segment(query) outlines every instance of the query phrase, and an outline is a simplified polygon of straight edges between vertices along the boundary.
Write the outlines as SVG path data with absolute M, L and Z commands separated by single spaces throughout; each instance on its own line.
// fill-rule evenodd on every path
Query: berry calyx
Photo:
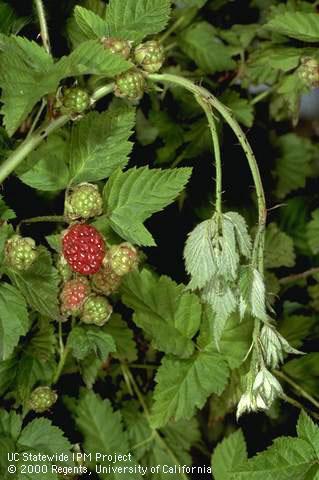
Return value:
M 105 49 L 109 50 L 112 53 L 121 55 L 124 59 L 128 59 L 131 49 L 131 42 L 121 39 L 112 37 L 106 38 L 108 37 L 102 37 L 101 41 Z
M 122 276 L 127 274 L 133 270 L 137 266 L 138 262 L 138 253 L 134 246 L 127 242 L 122 243 L 118 245 L 112 245 L 106 257 L 106 261 L 110 263 L 111 268 L 117 275 Z
M 66 113 L 73 114 L 80 114 L 87 110 L 90 105 L 90 97 L 87 91 L 78 87 L 73 87 L 75 88 L 70 88 L 65 90 L 63 94 L 62 101 L 63 109 Z
M 75 224 L 70 227 L 63 236 L 62 245 L 62 251 L 65 258 L 72 270 L 83 275 L 92 275 L 98 272 L 101 267 L 105 253 L 105 242 L 101 234 L 93 226 L 85 224 Z
M 19 235 L 15 235 L 8 240 L 7 240 L 5 248 L 5 259 L 7 264 L 13 268 L 20 271 L 24 271 L 30 268 L 37 256 L 36 246 L 35 242 L 32 238 L 26 237 L 22 237 Z
M 145 79 L 143 75 L 139 70 L 132 69 L 117 77 L 115 84 L 114 94 L 119 97 L 126 98 L 133 101 L 137 101 L 143 96 L 145 88 Z
M 60 295 L 61 304 L 61 308 L 62 314 L 67 315 L 75 315 L 79 314 L 86 299 L 90 295 L 91 291 L 89 283 L 87 279 L 82 277 L 80 277 L 75 279 L 67 281 L 64 285 Z
M 137 46 L 134 53 L 137 64 L 141 65 L 142 68 L 149 73 L 154 73 L 161 69 L 165 59 L 163 46 L 155 40 L 151 40 Z
M 91 217 L 95 217 L 102 214 L 102 198 L 100 194 L 97 186 L 89 183 L 82 183 L 75 187 L 71 193 L 66 197 L 65 206 L 65 216 L 71 220 L 75 220 L 80 218 L 87 219 Z
M 58 397 L 55 391 L 53 391 L 50 387 L 44 386 L 40 386 L 35 389 L 31 394 L 29 400 L 29 408 L 33 410 L 38 413 L 42 413 L 51 408 L 57 400 Z
M 115 273 L 112 269 L 110 264 L 106 263 L 96 274 L 92 276 L 92 280 L 93 288 L 99 292 L 103 293 L 107 296 L 117 291 L 121 283 L 121 277 Z
M 112 314 L 113 308 L 105 297 L 98 295 L 93 295 L 88 298 L 84 304 L 83 311 L 81 317 L 82 322 L 88 324 L 94 324 L 98 326 L 103 326 L 108 320 Z
M 310 57 L 303 57 L 301 60 L 301 65 L 298 69 L 298 73 L 299 77 L 306 86 L 311 87 L 315 87 L 319 86 L 319 65 L 318 61 L 314 58 Z

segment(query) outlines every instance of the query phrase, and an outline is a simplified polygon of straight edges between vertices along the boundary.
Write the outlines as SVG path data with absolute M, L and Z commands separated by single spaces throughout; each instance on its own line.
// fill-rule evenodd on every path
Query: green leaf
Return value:
M 312 220 L 307 224 L 306 231 L 306 235 L 309 246 L 312 252 L 312 253 L 317 254 L 319 253 L 319 209 L 317 209 L 312 212 Z
M 6 223 L 1 224 L 0 233 L 0 265 L 2 264 L 6 242 L 13 234 L 14 233 L 13 229 L 11 225 Z
M 302 410 L 299 416 L 297 427 L 297 431 L 298 437 L 308 442 L 313 448 L 316 456 L 319 458 L 319 428 L 307 414 Z
M 70 171 L 71 183 L 76 184 L 84 181 L 88 182 L 92 182 L 109 177 L 118 167 L 123 167 L 127 164 L 129 155 L 132 148 L 132 142 L 128 141 L 131 136 L 135 117 L 133 108 L 120 104 L 117 105 L 113 104 L 109 110 L 100 114 L 96 112 L 92 112 L 73 127 L 68 152 Z
M 264 279 L 263 278 L 257 269 L 248 266 L 246 267 L 242 267 L 240 271 L 239 285 L 240 297 L 240 315 L 242 319 L 248 311 L 253 316 L 261 320 L 267 320 L 266 305 L 266 296 Z
M 182 190 L 187 182 L 191 174 L 191 168 L 183 168 L 166 170 L 154 169 L 150 169 L 147 167 L 133 168 L 125 172 L 119 170 L 112 175 L 106 185 L 104 192 L 104 203 L 107 210 L 112 228 L 123 238 L 138 245 L 151 246 L 156 244 L 153 239 L 142 223 L 154 213 L 161 210 L 172 202 Z
M 45 50 L 37 44 L 21 37 L 8 37 L 0 36 L 0 50 L 2 50 L 0 57 L 0 85 L 2 88 L 2 98 L 3 106 L 1 111 L 4 116 L 4 122 L 7 132 L 11 136 L 25 119 L 34 106 L 43 96 L 56 90 L 57 84 L 57 79 L 49 74 L 53 64 L 53 60 L 51 56 L 47 54 Z
M 67 77 L 92 74 L 93 75 L 101 75 L 109 77 L 113 77 L 131 68 L 133 64 L 119 55 L 114 54 L 104 48 L 100 42 L 96 40 L 89 40 L 82 43 L 69 55 L 61 58 L 55 65 L 53 70 L 56 76 L 59 80 Z
M 192 465 L 192 459 L 190 452 L 191 447 L 200 440 L 199 426 L 197 420 L 193 418 L 187 421 L 183 420 L 176 422 L 169 422 L 167 426 L 161 429 L 160 435 L 154 434 L 145 416 L 139 409 L 139 404 L 134 401 L 127 402 L 122 410 L 123 419 L 127 427 L 129 441 L 131 449 L 133 449 L 137 459 L 142 459 L 144 465 L 150 467 L 154 465 L 166 465 L 170 467 L 176 465 L 176 461 L 182 465 Z M 148 471 L 150 478 L 157 480 L 159 479 L 164 480 L 167 478 L 167 473 L 159 472 L 152 475 L 150 469 Z M 180 480 L 184 477 L 180 474 L 176 473 L 176 478 Z
M 0 409 L 0 433 L 4 435 L 10 436 L 13 440 L 17 440 L 20 434 L 22 427 L 22 420 L 20 416 L 14 411 L 7 412 L 6 410 Z
M 13 210 L 7 206 L 1 194 L 0 196 L 0 219 L 5 221 L 10 220 L 16 218 L 16 216 Z
M 69 181 L 69 169 L 66 160 L 66 154 L 67 142 L 59 135 L 51 135 L 37 150 L 29 155 L 28 160 L 33 166 L 19 177 L 21 181 L 35 189 L 46 191 L 56 191 L 65 189 L 68 185 Z
M 14 10 L 8 3 L 1 1 L 0 6 L 0 32 L 8 35 L 11 33 L 17 34 L 20 29 L 27 23 L 28 23 L 26 19 L 17 16 Z
M 306 179 L 311 173 L 310 163 L 313 157 L 316 153 L 316 149 L 309 139 L 299 137 L 291 132 L 278 138 L 278 144 L 280 155 L 276 163 L 276 167 L 274 174 L 277 179 L 276 195 L 280 198 L 284 198 L 287 194 L 296 189 L 305 187 Z
M 6 283 L 0 283 L 0 336 L 1 340 L 0 345 L 0 359 L 5 360 L 10 356 L 13 350 L 18 343 L 20 337 L 26 334 L 29 324 L 27 309 L 25 301 L 20 292 L 14 287 Z
M 174 354 L 183 358 L 189 357 L 194 352 L 194 344 L 191 340 L 199 328 L 201 317 L 201 306 L 198 298 L 196 295 L 186 292 L 184 285 L 178 285 L 168 277 L 164 276 L 158 278 L 149 271 L 144 269 L 141 273 L 137 272 L 132 273 L 126 278 L 122 287 L 123 295 L 122 300 L 126 305 L 135 310 L 133 319 L 136 324 L 145 331 L 147 335 L 152 339 L 155 348 L 165 352 Z
M 291 312 L 284 312 L 284 318 L 280 320 L 279 327 L 279 331 L 292 347 L 298 349 L 302 346 L 303 342 L 310 334 L 317 322 L 316 316 L 296 315 Z
M 209 395 L 213 393 L 221 394 L 226 385 L 228 377 L 228 368 L 224 358 L 209 346 L 187 359 L 176 359 L 170 356 L 164 357 L 161 365 L 157 372 L 156 379 L 156 386 L 154 394 L 154 403 L 152 411 L 151 421 L 154 428 L 165 426 L 169 419 L 173 418 L 177 421 L 181 419 L 189 419 L 195 414 L 196 408 L 202 408 Z
M 105 16 L 109 29 L 109 35 L 116 37 L 139 42 L 147 35 L 155 35 L 164 29 L 168 22 L 170 15 L 170 0 L 136 0 L 133 2 L 130 0 L 110 0 L 106 10 Z
M 4 395 L 12 384 L 12 383 L 15 379 L 16 374 L 18 365 L 18 361 L 14 358 L 10 358 L 10 359 L 4 361 L 0 361 L 0 396 Z
M 242 463 L 247 460 L 247 454 L 244 436 L 241 430 L 237 430 L 237 431 L 228 436 L 216 447 L 212 456 L 212 467 L 214 478 L 216 480 L 231 480 L 232 476 L 231 473 L 235 467 L 238 467 Z
M 267 268 L 292 267 L 295 265 L 295 259 L 294 244 L 292 238 L 284 232 L 280 230 L 276 223 L 272 223 L 267 226 L 266 232 L 265 247 L 265 267 Z
M 238 368 L 242 363 L 250 347 L 251 343 L 253 324 L 253 319 L 247 315 L 241 322 L 238 314 L 232 314 L 226 322 L 219 343 L 219 352 L 217 352 L 216 344 L 214 323 L 215 319 L 213 314 L 210 308 L 205 308 L 199 337 L 197 342 L 200 349 L 203 349 L 209 346 L 226 359 L 231 369 Z
M 112 336 L 115 342 L 116 347 L 116 351 L 112 355 L 113 357 L 123 361 L 134 362 L 137 358 L 137 349 L 134 340 L 132 331 L 127 324 L 122 318 L 119 314 L 113 314 L 108 322 L 102 327 L 105 332 Z
M 81 397 L 73 413 L 76 424 L 83 437 L 83 445 L 85 452 L 93 454 L 90 464 L 95 467 L 96 463 L 100 463 L 105 466 L 105 461 L 97 462 L 94 457 L 96 453 L 100 453 L 112 455 L 116 452 L 118 454 L 126 454 L 129 450 L 128 438 L 123 429 L 121 413 L 118 411 L 113 411 L 111 404 L 109 400 L 103 400 L 97 395 L 92 392 L 85 392 Z M 110 475 L 104 474 L 99 476 L 103 479 L 110 478 L 116 480 L 141 480 L 141 475 L 130 472 L 125 472 L 122 469 L 122 474 L 118 472 Z M 134 467 L 135 463 L 131 457 L 131 461 L 123 461 L 110 464 L 114 467 Z
M 51 257 L 47 250 L 43 247 L 38 247 L 38 257 L 28 270 L 24 272 L 19 272 L 7 269 L 6 273 L 7 273 L 11 280 L 21 292 L 30 306 L 43 315 L 56 320 L 59 316 L 58 297 L 59 290 L 58 286 L 59 282 L 59 277 L 57 271 L 53 266 Z
M 276 16 L 267 23 L 266 23 L 265 27 L 273 31 L 287 36 L 296 39 L 308 42 L 313 42 L 315 43 L 319 41 L 319 19 L 317 13 L 291 12 L 287 12 Z
M 284 372 L 295 381 L 299 385 L 310 394 L 318 398 L 319 398 L 319 352 L 313 352 L 299 358 L 288 361 L 283 367 Z
M 303 479 L 305 475 L 312 466 L 315 460 L 315 456 L 312 448 L 307 442 L 301 439 L 288 437 L 283 437 L 275 440 L 272 446 L 263 452 L 251 459 L 241 466 L 236 467 L 233 471 L 233 480 L 274 480 L 289 480 L 293 478 Z
M 105 21 L 98 15 L 92 11 L 77 5 L 74 10 L 74 17 L 77 25 L 80 29 L 83 36 L 83 40 L 89 40 L 100 39 L 105 36 L 109 36 L 109 29 L 106 21 Z
M 27 451 L 30 449 L 37 452 L 45 453 L 49 455 L 60 454 L 62 453 L 67 454 L 71 449 L 71 444 L 65 437 L 63 432 L 57 427 L 52 425 L 51 421 L 45 418 L 39 418 L 41 419 L 36 419 L 31 422 L 24 428 L 18 441 L 18 448 L 22 451 Z
M 236 64 L 231 57 L 231 52 L 228 47 L 223 44 L 221 40 L 217 38 L 215 28 L 207 22 L 200 22 L 192 25 L 180 35 L 179 44 L 182 49 L 197 65 L 201 69 L 206 73 L 212 74 L 218 72 L 235 68 Z
M 216 234 L 216 224 L 211 220 L 205 220 L 195 227 L 195 228 L 188 236 L 185 246 L 184 255 L 186 270 L 191 277 L 188 287 L 193 290 L 203 288 L 216 272 L 217 270 L 216 260 L 212 253 L 212 240 Z
M 41 319 L 32 329 L 28 336 L 28 341 L 24 343 L 21 352 L 19 352 L 19 356 L 15 357 L 16 367 L 15 375 L 11 378 L 11 388 L 13 388 L 13 394 L 17 401 L 24 406 L 28 400 L 33 387 L 37 384 L 47 385 L 51 383 L 56 367 L 55 353 L 56 339 L 53 325 L 49 324 L 47 319 Z
M 238 92 L 231 90 L 227 90 L 220 98 L 220 99 L 227 107 L 231 109 L 236 119 L 246 127 L 251 127 L 253 123 L 254 117 L 254 109 L 250 102 L 246 98 L 241 98 Z
M 110 353 L 114 352 L 116 348 L 113 338 L 98 327 L 90 326 L 75 326 L 69 335 L 68 340 L 68 346 L 72 349 L 74 357 L 79 360 L 83 359 L 92 352 L 98 355 L 101 360 L 104 361 Z

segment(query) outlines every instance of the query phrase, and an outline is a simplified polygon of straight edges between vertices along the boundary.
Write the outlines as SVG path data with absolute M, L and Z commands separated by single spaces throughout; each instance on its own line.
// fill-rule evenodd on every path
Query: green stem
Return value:
M 179 459 L 177 458 L 175 454 L 169 447 L 162 436 L 160 435 L 158 431 L 151 426 L 150 421 L 150 413 L 143 396 L 128 367 L 126 364 L 122 364 L 122 370 L 125 374 L 131 384 L 135 394 L 139 401 L 144 411 L 145 417 L 147 418 L 149 425 L 151 429 L 154 433 L 155 440 L 161 445 L 163 449 L 167 451 L 168 454 L 176 465 L 179 465 L 180 463 Z M 181 476 L 184 480 L 188 480 L 188 477 L 182 472 Z
M 34 217 L 26 219 L 24 219 L 19 223 L 27 223 L 27 224 L 44 222 L 53 223 L 69 223 L 65 218 L 64 216 L 58 216 L 53 215 L 51 216 L 42 216 Z
M 205 112 L 210 129 L 213 142 L 214 154 L 215 158 L 216 178 L 215 186 L 216 188 L 216 210 L 217 214 L 221 217 L 222 213 L 222 168 L 220 148 L 219 140 L 215 122 L 213 114 L 211 105 L 205 101 L 201 95 L 197 95 L 196 99 L 199 104 Z
M 46 20 L 46 16 L 44 6 L 42 0 L 35 0 L 35 5 L 39 21 L 41 34 L 43 45 L 48 54 L 52 53 L 51 52 L 50 42 L 47 24 Z
M 319 267 L 315 267 L 300 273 L 290 275 L 286 277 L 283 277 L 279 279 L 279 283 L 283 285 L 299 281 L 299 280 L 306 279 L 310 276 L 312 276 L 316 274 L 319 274 Z
M 39 127 L 34 133 L 24 140 L 0 166 L 0 183 L 2 183 L 17 167 L 30 153 L 34 150 L 51 134 L 66 124 L 71 119 L 71 115 L 62 115 L 56 119 Z M 98 88 L 92 95 L 91 100 L 92 105 L 100 99 L 114 90 L 114 82 L 103 87 Z
M 283 372 L 278 370 L 274 370 L 273 372 L 276 376 L 280 378 L 294 388 L 294 389 L 299 395 L 303 397 L 311 403 L 317 408 L 319 409 L 319 402 L 299 385 L 293 381 L 290 377 Z
M 159 42 L 162 43 L 173 33 L 177 30 L 179 26 L 183 23 L 185 19 L 183 15 L 177 19 L 164 33 L 159 39 Z
M 47 104 L 47 103 L 43 98 L 42 101 L 37 113 L 38 114 L 36 114 L 31 127 L 27 135 L 27 138 L 29 138 L 32 134 L 35 129 L 38 122 Z
M 250 102 L 251 105 L 254 105 L 266 98 L 266 97 L 272 93 L 272 89 L 270 88 L 267 90 L 262 92 L 254 97 Z
M 169 83 L 181 86 L 197 96 L 201 96 L 214 108 L 218 111 L 231 128 L 237 137 L 246 155 L 253 178 L 257 195 L 259 219 L 258 221 L 260 229 L 263 233 L 265 226 L 267 213 L 265 197 L 263 187 L 257 162 L 253 152 L 247 139 L 239 124 L 235 119 L 231 111 L 206 89 L 200 86 L 196 85 L 191 81 L 185 78 L 170 74 L 150 74 L 148 78 L 156 82 Z M 262 268 L 262 264 L 258 267 Z
M 319 414 L 316 413 L 311 410 L 307 409 L 306 407 L 296 400 L 289 396 L 285 394 L 284 393 L 281 397 L 283 400 L 292 405 L 296 408 L 307 411 L 308 413 L 316 419 L 318 420 L 319 418 Z
M 140 369 L 153 370 L 158 368 L 158 365 L 149 365 L 143 364 L 131 363 L 130 366 L 131 368 Z

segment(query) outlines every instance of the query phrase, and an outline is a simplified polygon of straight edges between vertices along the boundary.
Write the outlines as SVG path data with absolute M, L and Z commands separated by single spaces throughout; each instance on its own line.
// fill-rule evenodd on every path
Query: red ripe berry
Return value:
M 85 275 L 91 275 L 98 272 L 102 264 L 103 259 L 105 255 L 105 243 L 103 238 L 101 235 L 93 226 L 85 224 L 75 224 L 69 228 L 63 238 L 63 254 L 68 263 L 73 271 Z
M 68 315 L 75 314 L 79 313 L 82 307 L 84 302 L 89 295 L 91 291 L 88 280 L 84 276 L 79 278 L 67 281 L 64 285 L 60 296 L 61 302 L 61 307 L 62 313 Z

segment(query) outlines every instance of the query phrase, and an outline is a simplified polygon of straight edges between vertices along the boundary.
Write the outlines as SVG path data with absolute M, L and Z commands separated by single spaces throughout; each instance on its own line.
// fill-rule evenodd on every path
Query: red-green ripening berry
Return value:
M 61 278 L 64 283 L 72 278 L 72 271 L 68 263 L 63 255 L 59 255 L 57 262 L 57 268 Z
M 106 263 L 96 274 L 92 276 L 93 288 L 107 296 L 117 291 L 121 283 L 121 277 L 115 273 L 112 269 L 110 264 Z
M 75 224 L 69 228 L 63 236 L 62 245 L 62 251 L 65 258 L 72 270 L 83 275 L 92 275 L 98 272 L 101 267 L 105 254 L 105 242 L 102 236 L 93 226 L 85 224 Z
M 115 85 L 114 93 L 116 96 L 126 98 L 133 101 L 137 101 L 143 96 L 145 88 L 145 79 L 143 75 L 139 70 L 132 69 L 117 77 Z
M 299 77 L 307 87 L 315 87 L 319 86 L 319 65 L 318 61 L 314 58 L 309 57 L 305 57 L 301 59 L 301 65 L 298 69 L 298 73 Z
M 165 59 L 163 46 L 155 40 L 151 40 L 146 42 L 139 45 L 135 50 L 135 60 L 143 69 L 149 73 L 154 73 L 161 69 Z
M 128 59 L 131 49 L 131 42 L 121 39 L 110 37 L 111 38 L 103 37 L 101 41 L 104 47 L 112 53 L 121 55 L 124 59 Z
M 83 305 L 85 301 L 91 293 L 90 285 L 87 279 L 82 277 L 67 281 L 64 285 L 62 291 L 60 295 L 61 304 L 61 308 L 62 314 L 67 315 L 76 315 L 80 313 Z
M 112 245 L 106 257 L 104 264 L 108 261 L 112 269 L 117 275 L 122 276 L 127 274 L 133 270 L 137 266 L 138 262 L 138 252 L 129 242 L 125 242 L 118 245 Z
M 92 295 L 85 301 L 81 317 L 82 322 L 88 324 L 94 324 L 98 326 L 103 326 L 107 322 L 111 315 L 113 310 L 111 305 L 105 297 L 97 295 Z
M 31 394 L 29 401 L 29 408 L 33 410 L 38 413 L 42 413 L 46 411 L 52 407 L 57 400 L 58 396 L 50 387 L 44 387 L 40 386 L 35 389 Z
M 64 109 L 67 113 L 74 114 L 80 114 L 87 110 L 90 105 L 90 97 L 88 93 L 84 90 L 78 87 L 73 87 L 75 88 L 70 88 L 65 90 L 63 94 L 62 102 Z
M 102 198 L 100 194 L 97 186 L 89 183 L 82 183 L 77 186 L 67 195 L 65 203 L 65 214 L 68 219 L 75 220 L 81 218 L 86 219 L 98 216 L 102 214 Z
M 20 271 L 24 271 L 28 269 L 32 264 L 35 260 L 37 256 L 36 245 L 33 239 L 28 237 L 22 237 L 19 235 L 15 235 L 6 242 L 5 253 L 5 259 L 7 264 L 15 269 Z

